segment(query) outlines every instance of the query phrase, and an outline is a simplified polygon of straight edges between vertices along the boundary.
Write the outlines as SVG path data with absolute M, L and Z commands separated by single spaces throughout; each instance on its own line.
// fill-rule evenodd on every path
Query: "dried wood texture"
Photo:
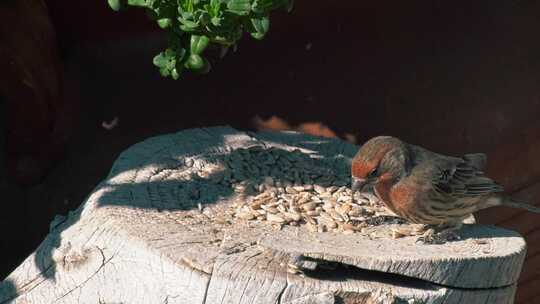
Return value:
M 460 231 L 461 240 L 438 245 L 417 244 L 414 237 L 392 239 L 390 230 L 396 223 L 384 224 L 349 234 L 341 232 L 311 232 L 302 221 L 272 224 L 270 215 L 266 221 L 241 219 L 237 212 L 253 195 L 237 189 L 247 186 L 230 185 L 247 181 L 256 183 L 267 174 L 249 166 L 240 169 L 234 162 L 241 150 L 249 147 L 262 151 L 272 148 L 300 153 L 331 167 L 338 183 L 343 183 L 340 178 L 348 175 L 348 164 L 357 147 L 338 140 L 313 137 L 291 132 L 246 134 L 228 127 L 201 128 L 148 139 L 130 148 L 119 156 L 106 180 L 99 184 L 81 207 L 65 217 L 58 217 L 51 225 L 51 232 L 36 251 L 23 262 L 0 286 L 0 303 L 287 303 L 291 304 L 324 303 L 512 303 L 516 283 L 525 253 L 525 243 L 517 233 L 493 227 L 468 225 Z M 287 179 L 286 175 L 270 170 L 273 180 Z M 331 183 L 325 175 L 312 182 Z

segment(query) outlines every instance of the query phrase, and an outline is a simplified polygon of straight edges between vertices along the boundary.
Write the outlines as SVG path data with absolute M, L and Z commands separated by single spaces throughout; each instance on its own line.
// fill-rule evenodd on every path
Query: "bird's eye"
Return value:
M 368 178 L 369 179 L 371 179 L 377 177 L 378 173 L 378 170 L 377 169 L 379 168 L 375 168 L 369 173 Z

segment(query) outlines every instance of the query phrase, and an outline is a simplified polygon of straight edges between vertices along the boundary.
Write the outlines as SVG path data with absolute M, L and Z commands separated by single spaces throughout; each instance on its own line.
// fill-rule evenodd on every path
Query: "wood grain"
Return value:
M 457 303 L 512 303 L 517 281 L 525 255 L 525 241 L 516 232 L 489 226 L 467 225 L 460 232 L 461 240 L 440 245 L 417 244 L 414 237 L 391 239 L 391 225 L 381 225 L 373 235 L 310 232 L 303 226 L 285 226 L 279 231 L 264 222 L 246 221 L 234 219 L 229 206 L 247 198 L 211 181 L 214 176 L 194 180 L 194 174 L 216 165 L 220 155 L 235 153 L 235 149 L 254 146 L 273 147 L 288 150 L 298 149 L 313 156 L 347 163 L 358 147 L 335 139 L 321 138 L 290 132 L 243 133 L 228 127 L 189 130 L 148 139 L 131 147 L 120 155 L 106 179 L 97 186 L 80 208 L 51 222 L 51 232 L 36 251 L 23 262 L 0 286 L 0 303 L 303 303 Z M 199 198 L 197 205 L 190 200 L 195 187 Z M 290 273 L 291 265 L 300 269 L 304 273 Z

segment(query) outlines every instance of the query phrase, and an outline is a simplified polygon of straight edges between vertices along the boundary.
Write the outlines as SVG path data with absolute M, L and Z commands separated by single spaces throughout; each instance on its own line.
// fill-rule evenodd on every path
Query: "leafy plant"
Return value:
M 131 6 L 145 8 L 150 18 L 156 21 L 159 26 L 168 32 L 169 38 L 169 47 L 154 57 L 153 62 L 159 69 L 162 76 L 179 79 L 184 69 L 199 73 L 207 73 L 210 69 L 210 63 L 202 54 L 211 45 L 220 47 L 223 55 L 231 47 L 235 47 L 238 40 L 242 38 L 243 33 L 247 32 L 255 39 L 263 39 L 269 29 L 270 22 L 269 15 L 271 11 L 281 8 L 292 9 L 293 0 L 108 0 L 109 5 L 115 12 Z

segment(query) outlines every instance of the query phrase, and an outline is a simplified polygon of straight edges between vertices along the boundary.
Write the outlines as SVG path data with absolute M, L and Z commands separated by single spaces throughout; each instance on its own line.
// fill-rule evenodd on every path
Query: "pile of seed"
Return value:
M 372 220 L 374 216 L 385 215 L 384 210 L 372 196 L 357 195 L 353 196 L 350 189 L 344 186 L 338 188 L 337 186 L 323 187 L 316 184 L 312 185 L 277 187 L 272 187 L 272 178 L 267 178 L 268 185 L 267 190 L 248 200 L 246 204 L 236 207 L 235 216 L 245 220 L 252 220 L 267 221 L 273 224 L 280 225 L 288 224 L 296 226 L 304 223 L 309 230 L 316 232 L 335 231 L 341 231 L 345 233 L 353 233 L 371 225 L 375 224 Z
M 233 206 L 233 213 L 236 218 L 249 221 L 267 221 L 279 229 L 284 225 L 305 225 L 312 232 L 338 231 L 348 234 L 360 231 L 367 227 L 387 223 L 397 223 L 395 218 L 391 217 L 375 196 L 367 193 L 352 193 L 350 186 L 350 168 L 345 157 L 337 156 L 331 159 L 315 154 L 304 153 L 299 150 L 290 151 L 274 148 L 256 147 L 234 150 L 223 159 L 226 168 L 215 181 L 231 185 L 236 193 L 244 195 L 242 200 Z
M 265 148 L 259 146 L 237 149 L 228 154 L 222 159 L 227 168 L 220 177 L 222 182 L 228 182 L 233 184 L 238 183 L 248 187 L 253 185 L 254 189 L 248 189 L 246 190 L 264 191 L 266 177 L 272 177 L 275 182 L 274 186 L 279 187 L 284 187 L 290 185 L 297 185 L 317 184 L 323 186 L 347 186 L 350 182 L 350 168 L 346 158 L 340 155 L 330 158 L 325 158 L 317 154 L 310 154 L 304 153 L 298 149 L 291 151 L 275 148 Z

